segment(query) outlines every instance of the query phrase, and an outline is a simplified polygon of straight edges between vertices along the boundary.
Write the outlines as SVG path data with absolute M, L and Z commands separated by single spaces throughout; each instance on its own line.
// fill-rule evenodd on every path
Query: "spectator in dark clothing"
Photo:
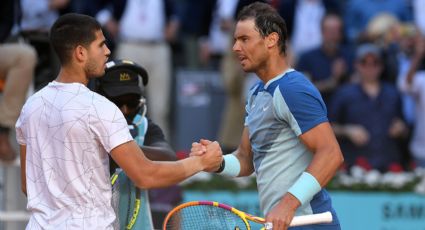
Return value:
M 277 5 L 276 7 L 279 13 L 284 19 L 286 23 L 289 36 L 291 37 L 294 28 L 295 14 L 298 0 L 285 0 L 283 1 L 277 1 Z M 322 0 L 324 8 L 325 6 L 326 12 L 333 13 L 337 13 L 335 14 L 341 13 L 342 5 L 339 0 Z
M 145 116 L 147 109 L 143 95 L 143 90 L 147 83 L 148 76 L 146 70 L 142 67 L 130 61 L 124 60 L 125 61 L 118 60 L 109 62 L 105 77 L 99 79 L 98 91 L 119 107 L 123 113 L 129 126 L 130 132 L 137 143 L 150 160 L 161 161 L 174 161 L 177 159 L 174 151 L 166 140 L 161 128 L 150 119 Z M 170 187 L 158 189 L 144 190 L 144 193 L 149 192 L 149 196 L 150 210 L 143 210 L 145 213 L 151 211 L 153 223 L 155 229 L 160 229 L 164 218 L 169 211 L 181 201 L 181 189 L 176 185 Z M 118 166 L 112 159 L 110 170 L 112 174 Z M 149 207 L 143 204 L 142 209 Z M 141 76 L 142 81 L 138 81 Z
M 329 101 L 331 96 L 334 91 L 343 81 L 347 79 L 349 74 L 352 72 L 352 68 L 351 64 L 353 60 L 353 56 L 351 50 L 347 47 L 343 46 L 342 42 L 343 34 L 343 22 L 339 15 L 333 14 L 328 14 L 324 16 L 321 24 L 322 40 L 322 44 L 318 47 L 306 52 L 307 53 L 302 54 L 297 64 L 297 69 L 309 76 L 312 81 L 321 93 L 325 102 L 329 107 Z
M 333 96 L 332 103 L 330 107 L 329 115 L 332 125 L 337 136 L 340 140 L 340 144 L 344 154 L 345 161 L 349 167 L 353 165 L 359 157 L 367 160 L 372 167 L 381 171 L 387 171 L 392 164 L 400 164 L 402 157 L 399 144 L 399 140 L 407 135 L 407 129 L 401 114 L 401 103 L 400 96 L 394 85 L 383 82 L 379 79 L 383 66 L 380 50 L 377 46 L 370 44 L 363 44 L 357 50 L 355 67 L 359 78 L 359 82 L 345 85 L 338 89 Z

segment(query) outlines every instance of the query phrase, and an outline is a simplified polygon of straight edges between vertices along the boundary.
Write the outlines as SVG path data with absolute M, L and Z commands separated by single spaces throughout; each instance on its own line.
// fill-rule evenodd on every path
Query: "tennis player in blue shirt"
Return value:
M 246 110 L 245 126 L 239 148 L 232 154 L 225 155 L 220 167 L 209 168 L 208 171 L 230 176 L 248 176 L 255 171 L 257 179 L 261 209 L 264 213 L 267 222 L 273 223 L 273 230 L 287 229 L 294 215 L 304 215 L 330 211 L 333 215 L 333 223 L 290 228 L 293 229 L 324 229 L 329 230 L 340 229 L 339 221 L 332 207 L 330 196 L 323 187 L 328 183 L 343 162 L 343 157 L 339 146 L 328 120 L 326 107 L 319 92 L 303 74 L 292 69 L 287 62 L 285 45 L 288 37 L 284 20 L 276 12 L 270 5 L 262 3 L 254 3 L 244 8 L 239 14 L 234 35 L 235 42 L 233 48 L 245 72 L 255 72 L 261 81 L 252 88 L 247 99 Z M 201 140 L 192 144 L 192 155 L 202 154 L 209 151 L 208 145 L 213 142 L 206 140 Z

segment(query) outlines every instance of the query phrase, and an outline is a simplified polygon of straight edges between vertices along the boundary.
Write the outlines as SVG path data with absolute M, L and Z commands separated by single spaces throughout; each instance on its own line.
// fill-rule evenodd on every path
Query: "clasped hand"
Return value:
M 213 141 L 202 139 L 198 142 L 193 142 L 192 145 L 190 156 L 197 156 L 212 155 L 215 157 L 214 161 L 209 162 L 208 165 L 204 170 L 204 171 L 209 172 L 216 172 L 219 167 L 222 161 L 223 160 L 221 147 L 217 141 Z

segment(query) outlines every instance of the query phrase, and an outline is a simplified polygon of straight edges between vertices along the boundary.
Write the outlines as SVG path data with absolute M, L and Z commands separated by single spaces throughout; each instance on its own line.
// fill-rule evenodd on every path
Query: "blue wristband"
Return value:
M 240 163 L 238 159 L 235 155 L 231 154 L 228 154 L 223 157 L 225 162 L 224 165 L 224 169 L 218 174 L 223 175 L 224 175 L 232 177 L 236 177 L 239 175 L 240 171 Z
M 303 172 L 302 174 L 296 182 L 289 188 L 288 192 L 290 193 L 294 196 L 300 201 L 301 205 L 303 205 L 311 200 L 315 194 L 319 192 L 321 189 L 321 187 L 319 183 L 314 176 L 307 172 Z

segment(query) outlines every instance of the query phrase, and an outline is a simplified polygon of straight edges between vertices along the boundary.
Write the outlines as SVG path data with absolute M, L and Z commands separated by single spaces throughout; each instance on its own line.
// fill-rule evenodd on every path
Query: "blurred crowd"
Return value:
M 328 115 L 344 154 L 346 169 L 355 165 L 382 171 L 401 171 L 425 166 L 425 13 L 425 0 L 268 0 L 285 19 L 290 37 L 288 48 L 292 67 L 306 74 L 321 92 L 328 109 Z M 17 156 L 10 142 L 10 134 L 30 86 L 35 92 L 56 78 L 59 67 L 58 59 L 53 55 L 47 35 L 50 27 L 59 15 L 69 12 L 86 14 L 94 17 L 102 24 L 113 59 L 128 59 L 142 65 L 150 75 L 149 84 L 145 95 L 150 106 L 149 115 L 163 130 L 168 139 L 172 137 L 173 126 L 171 122 L 172 94 L 176 71 L 180 69 L 220 71 L 223 80 L 227 98 L 219 136 L 225 152 L 235 149 L 239 143 L 243 126 L 245 89 L 250 85 L 249 77 L 240 68 L 231 51 L 233 38 L 232 34 L 236 15 L 242 7 L 252 2 L 252 0 L 25 0 L 2 0 L 0 10 L 0 87 L 2 92 L 0 99 L 0 160 L 11 161 Z

